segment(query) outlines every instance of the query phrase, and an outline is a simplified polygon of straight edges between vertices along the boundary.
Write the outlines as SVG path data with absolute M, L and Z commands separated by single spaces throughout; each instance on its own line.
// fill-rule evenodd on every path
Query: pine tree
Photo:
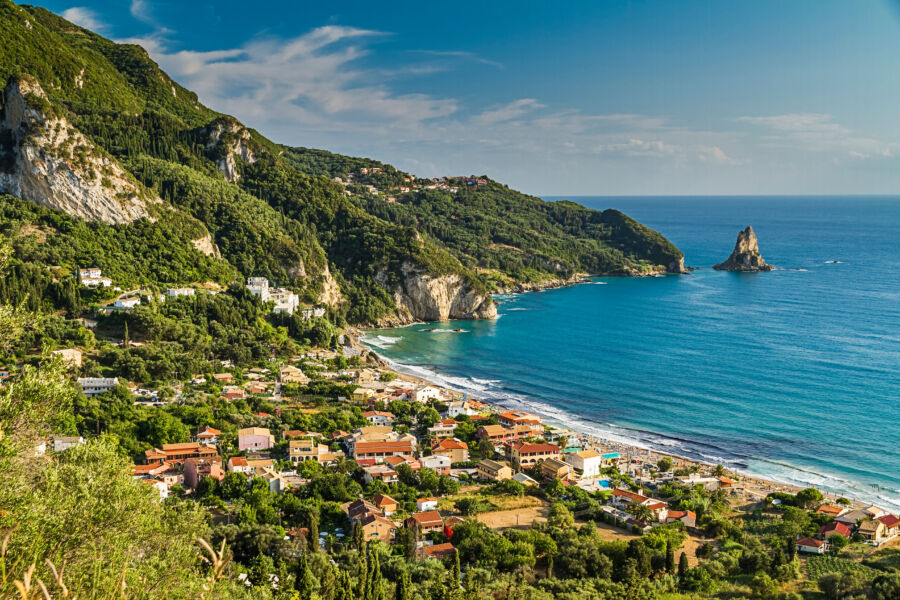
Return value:
M 679 561 L 677 573 L 679 581 L 684 581 L 688 568 L 688 559 L 686 553 L 682 552 L 680 556 Z
M 667 573 L 674 573 L 676 567 L 674 550 L 672 547 L 672 545 L 667 543 L 666 552 L 665 569 Z
M 453 556 L 452 565 L 450 573 L 450 581 L 452 582 L 454 589 L 458 588 L 460 579 L 461 571 L 459 554 L 458 550 L 454 548 L 453 552 Z
M 309 600 L 312 596 L 314 585 L 312 573 L 309 566 L 305 551 L 300 557 L 297 570 L 295 584 L 295 588 L 298 594 L 300 600 Z

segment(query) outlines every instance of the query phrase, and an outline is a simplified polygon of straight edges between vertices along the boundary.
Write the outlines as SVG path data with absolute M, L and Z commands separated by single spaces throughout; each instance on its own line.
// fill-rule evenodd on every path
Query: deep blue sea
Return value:
M 685 253 L 691 275 L 650 278 L 599 278 L 590 283 L 543 292 L 498 296 L 500 317 L 492 321 L 460 321 L 367 332 L 366 341 L 403 370 L 509 407 L 525 407 L 571 427 L 675 453 L 717 462 L 773 480 L 846 493 L 896 511 L 900 506 L 900 197 L 687 197 L 641 198 L 583 197 L 571 199 L 593 208 L 617 208 L 662 233 Z M 750 224 L 757 232 L 762 256 L 778 270 L 759 274 L 716 272 L 710 266 L 728 258 L 739 230 Z M 434 326 L 445 332 L 424 332 Z

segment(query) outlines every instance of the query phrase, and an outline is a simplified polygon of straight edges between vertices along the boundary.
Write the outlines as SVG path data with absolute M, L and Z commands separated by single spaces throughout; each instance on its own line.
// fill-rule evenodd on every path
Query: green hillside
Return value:
M 148 208 L 156 222 L 104 227 L 94 224 L 54 228 L 52 215 L 6 199 L 0 233 L 15 240 L 17 260 L 72 270 L 79 264 L 100 266 L 124 285 L 226 282 L 260 275 L 301 294 L 305 301 L 315 304 L 326 282 L 328 268 L 340 287 L 343 301 L 330 308 L 337 319 L 372 324 L 396 310 L 391 291 L 404 287 L 404 264 L 431 275 L 453 274 L 478 294 L 522 283 L 567 278 L 578 272 L 632 274 L 670 269 L 680 263 L 681 253 L 658 234 L 619 213 L 594 211 L 569 203 L 547 203 L 495 183 L 454 193 L 425 189 L 429 183 L 374 160 L 347 157 L 323 151 L 281 146 L 202 105 L 196 95 L 170 79 L 139 46 L 116 44 L 40 8 L 0 1 L 0 82 L 25 74 L 36 77 L 53 108 L 165 203 Z M 222 257 L 202 257 L 189 246 L 208 232 Z M 52 226 L 53 252 L 40 249 L 32 233 Z M 7 166 L 15 155 L 8 139 L 0 137 L 0 151 Z M 411 192 L 396 192 L 409 181 Z M 235 154 L 238 148 L 252 161 Z

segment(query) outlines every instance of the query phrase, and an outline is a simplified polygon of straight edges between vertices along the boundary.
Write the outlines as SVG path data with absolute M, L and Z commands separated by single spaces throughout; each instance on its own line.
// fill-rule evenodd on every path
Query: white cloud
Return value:
M 899 144 L 876 139 L 859 134 L 837 122 L 832 115 L 816 113 L 791 113 L 780 115 L 752 117 L 747 116 L 739 117 L 737 121 L 761 127 L 768 130 L 768 135 L 763 138 L 764 144 L 791 148 L 808 152 L 836 152 L 856 158 L 892 157 Z
M 96 12 L 89 8 L 76 6 L 66 9 L 59 14 L 65 19 L 84 28 L 98 33 L 103 31 L 109 26 L 100 19 Z
M 476 119 L 482 123 L 497 123 L 520 118 L 526 114 L 533 111 L 545 107 L 533 98 L 524 98 L 499 106 L 483 111 Z
M 412 52 L 424 54 L 431 56 L 440 57 L 459 58 L 495 67 L 499 69 L 503 69 L 504 65 L 496 61 L 484 58 L 474 53 L 466 51 L 445 51 L 423 50 L 416 50 Z

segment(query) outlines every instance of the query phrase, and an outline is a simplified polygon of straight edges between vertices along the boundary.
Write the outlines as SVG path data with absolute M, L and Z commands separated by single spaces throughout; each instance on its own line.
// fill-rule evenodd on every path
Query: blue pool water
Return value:
M 900 509 L 900 198 L 861 197 L 621 198 L 572 198 L 592 208 L 616 207 L 663 234 L 685 252 L 687 265 L 698 268 L 692 275 L 655 278 L 604 278 L 563 289 L 498 297 L 500 318 L 494 321 L 460 321 L 436 326 L 445 332 L 424 332 L 434 324 L 368 332 L 365 341 L 407 371 L 507 406 L 525 407 L 570 426 L 664 450 L 717 462 L 786 483 L 807 484 L 868 500 L 885 508 Z M 738 231 L 750 223 L 756 230 L 764 258 L 779 270 L 758 274 L 719 273 L 710 267 L 730 255 Z

